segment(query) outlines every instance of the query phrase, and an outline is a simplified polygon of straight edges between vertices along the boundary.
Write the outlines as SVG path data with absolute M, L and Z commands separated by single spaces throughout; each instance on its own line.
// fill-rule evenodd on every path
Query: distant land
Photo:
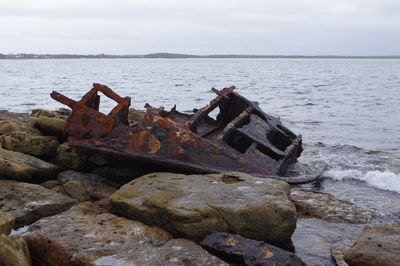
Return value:
M 269 58 L 273 59 L 282 58 L 290 58 L 297 59 L 306 58 L 304 59 L 310 58 L 319 59 L 317 58 L 326 59 L 400 59 L 400 55 L 386 56 L 345 56 L 323 55 L 308 56 L 300 55 L 193 55 L 187 54 L 165 53 L 154 53 L 143 55 L 120 55 L 98 54 L 90 55 L 68 54 L 31 54 L 27 53 L 9 54 L 4 54 L 0 53 L 0 59 L 86 59 L 100 59 L 135 58 L 154 58 L 175 59 L 198 58 L 252 58 L 256 59 Z

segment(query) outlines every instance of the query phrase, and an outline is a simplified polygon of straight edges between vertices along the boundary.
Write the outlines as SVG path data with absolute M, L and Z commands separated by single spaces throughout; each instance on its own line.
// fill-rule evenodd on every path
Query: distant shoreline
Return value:
M 221 55 L 195 55 L 183 54 L 161 53 L 157 53 L 142 55 L 113 55 L 103 54 L 89 55 L 67 54 L 28 54 L 24 53 L 14 54 L 0 54 L 0 59 L 70 59 L 400 59 L 400 55 L 388 56 L 342 56 L 320 55 L 313 56 L 291 55 Z

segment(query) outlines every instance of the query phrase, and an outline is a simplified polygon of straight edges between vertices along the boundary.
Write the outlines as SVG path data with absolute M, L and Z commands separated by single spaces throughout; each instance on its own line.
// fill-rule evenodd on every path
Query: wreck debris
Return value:
M 203 247 L 219 257 L 246 265 L 263 265 L 267 266 L 280 265 L 302 266 L 306 264 L 302 260 L 292 253 L 273 246 L 261 241 L 254 240 L 245 238 L 239 235 L 223 232 L 211 231 L 200 243 Z
M 290 183 L 302 183 L 312 181 L 313 177 L 304 176 L 296 177 L 282 177 L 287 166 L 296 162 L 302 151 L 301 138 L 282 125 L 280 120 L 263 112 L 256 102 L 252 102 L 234 92 L 235 87 L 231 87 L 220 90 L 212 89 L 218 96 L 206 106 L 196 111 L 191 115 L 178 112 L 175 107 L 166 112 L 163 108 L 154 108 L 146 103 L 146 112 L 142 121 L 130 126 L 128 120 L 128 115 L 131 98 L 127 97 L 123 98 L 104 85 L 95 83 L 90 91 L 84 95 L 80 101 L 75 101 L 55 91 L 50 94 L 53 99 L 70 107 L 72 111 L 65 124 L 64 132 L 68 137 L 68 144 L 86 150 L 115 156 L 126 159 L 143 161 L 200 173 L 218 173 L 228 171 L 235 171 L 247 173 L 260 177 L 268 177 L 284 180 Z M 99 112 L 100 96 L 99 91 L 116 102 L 117 106 L 107 115 Z M 208 114 L 218 107 L 220 111 L 216 118 L 211 118 Z

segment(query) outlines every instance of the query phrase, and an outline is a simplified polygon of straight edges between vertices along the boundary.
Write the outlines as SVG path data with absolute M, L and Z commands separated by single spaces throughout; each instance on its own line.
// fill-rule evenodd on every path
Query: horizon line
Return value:
M 6 54 L 0 53 L 0 59 L 50 59 L 73 58 L 183 58 L 181 59 L 188 58 L 364 58 L 366 59 L 371 58 L 375 58 L 400 59 L 400 55 L 301 55 L 297 54 L 289 55 L 271 55 L 249 54 L 211 54 L 205 55 L 185 54 L 177 53 L 157 52 L 159 53 L 139 54 L 109 54 L 103 53 L 91 54 L 57 53 L 10 53 Z

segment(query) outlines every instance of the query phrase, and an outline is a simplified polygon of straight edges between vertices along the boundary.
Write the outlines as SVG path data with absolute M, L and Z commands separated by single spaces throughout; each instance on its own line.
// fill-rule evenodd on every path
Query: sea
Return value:
M 400 216 L 400 60 L 392 59 L 46 59 L 36 60 L 0 60 L 0 109 L 16 112 L 29 112 L 37 108 L 56 109 L 64 106 L 51 99 L 49 94 L 54 90 L 78 101 L 92 86 L 93 82 L 107 85 L 120 95 L 131 97 L 133 107 L 142 110 L 146 102 L 155 107 L 163 106 L 168 109 L 176 105 L 177 110 L 188 113 L 207 104 L 215 96 L 211 88 L 220 89 L 235 85 L 238 93 L 258 103 L 265 112 L 280 118 L 285 126 L 303 137 L 304 150 L 299 160 L 301 164 L 310 166 L 321 164 L 327 165 L 321 182 L 303 185 L 307 188 L 332 193 L 338 198 L 347 200 L 381 215 L 385 222 L 394 222 L 396 215 Z M 333 265 L 329 253 L 329 246 L 347 236 L 356 236 L 362 229 L 363 225 L 334 224 L 315 219 L 300 219 L 293 237 L 297 254 L 310 265 Z M 104 96 L 99 107 L 102 112 L 108 113 L 116 104 Z

